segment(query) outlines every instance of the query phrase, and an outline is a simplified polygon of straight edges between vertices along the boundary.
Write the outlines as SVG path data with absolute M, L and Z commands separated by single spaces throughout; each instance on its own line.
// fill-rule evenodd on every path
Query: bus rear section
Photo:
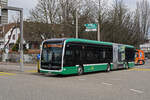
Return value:
M 120 44 L 115 44 L 114 42 L 113 47 L 113 69 L 117 69 L 124 68 L 128 69 L 129 68 L 134 67 L 134 63 L 135 51 L 134 47 L 132 46 Z
M 136 50 L 135 60 L 135 64 L 140 65 L 141 65 L 145 64 L 145 58 L 144 51 L 140 50 Z

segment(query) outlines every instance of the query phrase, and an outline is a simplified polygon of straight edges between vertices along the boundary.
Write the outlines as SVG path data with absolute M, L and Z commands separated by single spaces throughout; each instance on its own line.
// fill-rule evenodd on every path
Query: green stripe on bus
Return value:
M 134 67 L 135 65 L 135 63 L 133 62 L 128 62 L 128 66 L 130 67 Z
M 63 71 L 61 72 L 52 72 L 52 74 L 57 74 L 66 75 L 73 74 L 77 74 L 78 70 L 77 71 L 78 67 L 74 66 L 70 66 L 68 67 L 63 67 Z
M 61 72 L 53 72 L 46 70 L 40 70 L 41 73 L 46 73 L 59 74 L 63 75 L 76 74 L 78 73 L 78 67 L 76 66 L 71 66 L 69 67 L 63 67 L 63 71 Z M 92 72 L 101 71 L 105 71 L 106 70 L 108 65 L 106 64 L 101 64 L 97 65 L 88 65 L 84 66 L 84 72 Z M 128 62 L 128 66 L 130 67 L 134 67 L 135 63 L 134 65 L 134 62 Z M 113 64 L 111 64 L 111 69 L 113 69 Z
M 107 64 L 101 64 L 99 65 L 94 65 L 84 66 L 84 72 L 90 72 L 99 71 L 103 71 L 107 69 Z
M 40 73 L 50 73 L 50 71 L 45 70 L 41 70 L 40 68 Z

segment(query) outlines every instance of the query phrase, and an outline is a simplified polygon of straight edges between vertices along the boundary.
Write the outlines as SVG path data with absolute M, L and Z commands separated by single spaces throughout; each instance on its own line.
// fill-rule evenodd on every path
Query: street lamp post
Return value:
M 76 38 L 78 38 L 78 13 L 76 8 Z
M 100 24 L 98 22 L 98 26 L 97 30 L 98 28 L 97 33 L 97 38 L 99 42 L 100 40 Z
M 24 68 L 23 61 L 23 10 L 24 9 L 20 10 L 20 33 L 21 37 L 20 42 L 20 71 L 24 71 L 23 66 Z
M 99 0 L 98 4 L 99 2 L 98 9 L 99 16 L 97 17 L 99 17 L 98 22 L 98 30 L 97 33 L 98 31 L 97 36 L 99 42 L 100 40 L 100 36 L 101 38 L 100 33 L 100 12 L 101 4 L 101 0 Z

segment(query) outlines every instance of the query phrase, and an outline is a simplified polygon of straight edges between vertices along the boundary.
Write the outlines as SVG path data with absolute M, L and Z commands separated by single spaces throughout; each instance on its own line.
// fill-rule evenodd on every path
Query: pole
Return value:
M 99 14 L 98 25 L 98 29 L 97 38 L 99 42 L 100 40 L 100 12 L 101 0 L 99 0 L 99 9 L 98 7 L 99 12 L 98 10 Z
M 7 7 L 3 7 L 2 10 L 6 10 L 19 11 L 20 13 L 20 71 L 24 71 L 23 66 L 24 68 L 23 61 L 23 8 L 19 8 L 10 6 L 5 6 Z
M 78 17 L 77 8 L 76 11 L 76 38 L 78 38 Z
M 24 9 L 20 10 L 20 37 L 21 35 L 20 40 L 20 71 L 24 72 L 22 71 L 24 71 L 23 67 L 24 69 L 23 60 L 23 10 Z
M 97 38 L 99 42 L 100 40 L 100 24 L 98 22 L 98 29 Z
M 6 61 L 5 57 L 6 59 L 5 51 L 5 47 L 4 49 L 5 44 L 5 24 L 2 24 L 2 30 L 3 40 L 4 38 L 3 43 L 3 50 L 4 50 L 2 56 L 2 61 L 5 62 L 6 62 Z

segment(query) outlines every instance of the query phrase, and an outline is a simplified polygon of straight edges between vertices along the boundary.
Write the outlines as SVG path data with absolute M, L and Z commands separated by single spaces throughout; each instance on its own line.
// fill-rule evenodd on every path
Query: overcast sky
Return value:
M 35 7 L 38 1 L 39 0 L 8 0 L 8 5 L 11 6 L 20 7 L 24 9 L 24 16 L 26 19 L 29 15 L 29 10 Z M 136 2 L 141 0 L 124 0 L 124 3 L 132 10 L 134 10 L 136 6 Z M 16 12 L 11 12 L 13 11 L 10 12 L 9 10 L 9 16 L 10 14 L 9 19 L 9 21 L 12 20 L 12 16 L 15 16 L 16 14 Z M 109 0 L 109 2 L 112 2 L 114 0 Z
M 35 7 L 38 1 L 39 0 L 8 0 L 8 5 L 10 6 L 19 7 L 24 9 L 24 16 L 26 19 L 29 15 L 29 10 Z M 10 14 L 9 19 L 9 21 L 12 20 L 12 17 L 17 15 L 17 13 L 13 11 L 9 11 L 9 16 Z

